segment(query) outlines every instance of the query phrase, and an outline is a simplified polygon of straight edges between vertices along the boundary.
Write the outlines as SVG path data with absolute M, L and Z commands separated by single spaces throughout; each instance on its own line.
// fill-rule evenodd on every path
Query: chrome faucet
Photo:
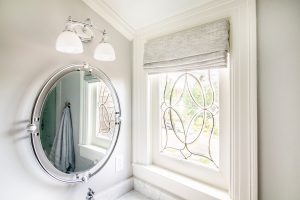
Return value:
M 86 195 L 86 200 L 95 200 L 94 197 L 95 191 L 94 191 L 90 188 L 88 188 L 87 197 Z

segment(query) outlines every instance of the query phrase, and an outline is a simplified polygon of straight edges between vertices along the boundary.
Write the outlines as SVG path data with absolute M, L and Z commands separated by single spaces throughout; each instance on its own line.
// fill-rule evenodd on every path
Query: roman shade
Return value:
M 217 21 L 199 26 L 186 30 L 174 33 L 150 40 L 145 43 L 144 54 L 144 69 L 151 73 L 158 73 L 172 71 L 177 71 L 201 69 L 227 67 L 227 54 L 229 50 L 229 29 L 230 27 L 228 19 L 222 19 Z

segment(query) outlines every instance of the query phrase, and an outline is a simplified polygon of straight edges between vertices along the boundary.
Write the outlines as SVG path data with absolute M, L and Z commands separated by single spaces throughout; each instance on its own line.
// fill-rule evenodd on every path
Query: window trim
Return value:
M 182 30 L 222 18 L 229 18 L 231 23 L 231 71 L 230 75 L 231 79 L 231 83 L 230 87 L 231 93 L 231 136 L 230 141 L 231 145 L 230 152 L 230 180 L 229 195 L 232 200 L 257 200 L 257 113 L 256 58 L 256 4 L 255 0 L 226 0 L 222 1 L 214 1 L 204 6 L 163 21 L 145 28 L 138 31 L 133 42 L 134 51 L 133 56 L 133 116 L 132 124 L 133 132 L 133 165 L 151 166 L 151 148 L 150 143 L 151 137 L 150 126 L 148 122 L 150 115 L 144 115 L 149 113 L 149 103 L 147 99 L 149 95 L 149 87 L 147 77 L 147 73 L 143 69 L 143 47 L 145 42 L 149 39 L 161 36 L 170 33 Z M 133 169 L 133 175 L 141 179 L 145 179 L 135 169 Z

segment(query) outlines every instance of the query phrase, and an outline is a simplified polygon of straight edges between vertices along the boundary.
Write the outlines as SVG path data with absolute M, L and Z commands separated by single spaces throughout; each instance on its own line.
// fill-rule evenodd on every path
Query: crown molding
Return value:
M 112 8 L 102 1 L 100 0 L 81 0 L 99 15 L 102 17 L 109 23 L 118 31 L 123 35 L 129 40 L 133 40 L 135 32 L 135 29 L 131 27 L 128 23 L 126 23 L 124 19 L 119 16 Z

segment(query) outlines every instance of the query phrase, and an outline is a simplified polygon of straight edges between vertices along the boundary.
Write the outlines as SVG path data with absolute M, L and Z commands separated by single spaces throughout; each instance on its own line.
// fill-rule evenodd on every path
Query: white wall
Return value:
M 75 200 L 84 199 L 88 186 L 99 192 L 131 176 L 132 174 L 131 161 L 131 60 L 132 44 L 79 0 L 0 0 L 0 7 L 0 119 L 1 123 L 0 130 L 0 169 L 1 173 L 0 190 L 0 199 L 6 199 L 17 200 L 21 199 L 40 200 Z M 48 176 L 41 168 L 36 161 L 32 151 L 29 134 L 25 130 L 29 121 L 34 100 L 45 79 L 56 70 L 65 65 L 86 61 L 102 70 L 110 77 L 119 95 L 123 116 L 123 120 L 119 142 L 111 159 L 102 171 L 85 184 L 70 185 L 61 183 Z M 92 59 L 92 53 L 98 41 L 85 45 L 85 53 L 81 55 L 67 55 L 55 51 L 55 41 L 57 36 L 64 28 L 64 22 L 69 15 L 81 20 L 91 17 L 95 24 L 106 29 L 110 37 L 110 42 L 115 46 L 117 60 L 111 63 L 99 62 Z M 115 174 L 115 163 L 114 159 L 117 154 L 124 154 L 124 170 Z
M 258 79 L 259 91 L 258 95 L 259 111 L 259 181 L 259 200 L 300 200 L 300 0 L 257 0 L 258 14 Z

